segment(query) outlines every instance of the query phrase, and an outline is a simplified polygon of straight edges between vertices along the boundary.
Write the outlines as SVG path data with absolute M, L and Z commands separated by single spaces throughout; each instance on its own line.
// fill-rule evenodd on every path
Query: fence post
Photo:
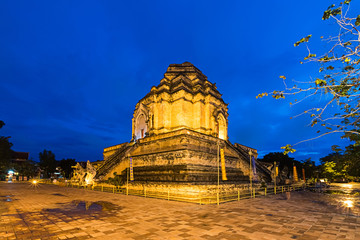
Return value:
M 238 188 L 238 201 L 240 201 L 240 190 Z
M 219 205 L 219 192 L 217 192 L 217 205 Z
M 266 197 L 267 193 L 267 188 L 265 187 L 264 194 Z
M 274 187 L 274 193 L 276 196 L 276 187 Z
M 253 196 L 255 199 L 256 195 L 256 189 L 254 187 L 253 192 Z

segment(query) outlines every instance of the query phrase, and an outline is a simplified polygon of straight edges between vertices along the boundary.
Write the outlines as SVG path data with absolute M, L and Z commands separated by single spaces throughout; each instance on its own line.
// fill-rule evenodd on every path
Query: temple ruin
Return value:
M 260 165 L 255 159 L 252 165 L 249 159 L 258 157 L 256 149 L 230 142 L 228 136 L 228 105 L 224 101 L 215 84 L 211 83 L 203 73 L 191 63 L 185 62 L 181 64 L 170 64 L 159 85 L 152 87 L 150 92 L 136 104 L 132 120 L 132 141 L 103 149 L 104 162 L 97 170 L 96 179 L 105 180 L 117 175 L 122 177 L 124 181 L 129 178 L 130 159 L 132 161 L 133 183 L 144 184 L 212 185 L 218 183 L 219 163 L 219 150 L 223 148 L 227 181 L 220 179 L 221 184 L 248 184 L 250 175 L 254 181 L 267 181 L 271 179 L 268 170 Z

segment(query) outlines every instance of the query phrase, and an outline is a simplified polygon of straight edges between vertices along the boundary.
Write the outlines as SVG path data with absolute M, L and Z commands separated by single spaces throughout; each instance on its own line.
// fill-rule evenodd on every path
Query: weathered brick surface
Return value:
M 271 196 L 266 198 L 250 199 L 219 205 L 199 205 L 115 194 L 98 192 L 80 189 L 64 188 L 53 185 L 40 185 L 36 188 L 26 183 L 0 183 L 0 239 L 255 239 L 304 239 L 308 240 L 323 239 L 359 239 L 360 225 L 359 215 L 352 210 L 344 209 L 336 203 L 336 199 L 310 192 L 293 192 L 290 201 L 281 195 Z M 102 205 L 105 210 L 100 210 Z

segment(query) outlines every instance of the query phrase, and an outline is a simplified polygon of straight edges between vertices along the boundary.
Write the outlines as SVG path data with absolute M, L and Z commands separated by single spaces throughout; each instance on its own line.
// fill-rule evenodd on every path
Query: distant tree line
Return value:
M 345 182 L 352 181 L 360 181 L 360 146 L 351 144 L 344 149 L 346 150 L 342 150 L 337 146 L 333 146 L 333 152 L 324 157 L 320 158 L 320 164 L 316 165 L 310 158 L 302 161 L 298 161 L 293 158 L 283 154 L 282 152 L 272 152 L 267 154 L 262 158 L 257 159 L 261 162 L 267 163 L 270 166 L 275 164 L 278 166 L 279 178 L 282 183 L 285 179 L 293 177 L 293 166 L 296 166 L 297 172 L 299 179 L 302 179 L 302 169 L 304 169 L 306 179 L 315 181 L 321 178 L 325 178 L 331 181 Z
M 66 178 L 70 178 L 73 170 L 72 166 L 76 165 L 76 160 L 74 159 L 69 158 L 67 159 L 63 159 L 59 161 L 55 160 L 55 154 L 50 151 L 44 150 L 42 150 L 44 151 L 39 153 L 39 165 L 43 172 L 43 177 L 45 178 L 49 178 L 53 177 L 54 172 L 56 172 L 58 167 L 58 170 L 60 170 L 61 175 Z
M 14 155 L 14 151 L 11 149 L 13 145 L 9 140 L 11 136 L 0 136 L 0 180 L 4 180 L 9 170 L 16 170 L 20 176 L 34 177 L 38 177 L 40 172 L 42 172 L 44 178 L 51 178 L 58 169 L 63 177 L 70 178 L 72 174 L 72 170 L 71 166 L 77 165 L 75 159 L 67 158 L 69 159 L 63 159 L 58 162 L 55 158 L 55 154 L 50 151 L 45 150 L 39 153 L 39 161 L 38 163 L 32 160 L 17 162 L 11 160 Z M 0 120 L 0 129 L 5 126 L 4 122 Z

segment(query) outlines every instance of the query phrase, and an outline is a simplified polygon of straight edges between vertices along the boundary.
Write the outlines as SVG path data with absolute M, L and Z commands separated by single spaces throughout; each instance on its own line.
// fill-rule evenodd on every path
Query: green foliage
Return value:
M 332 181 L 335 177 L 339 175 L 339 172 L 335 169 L 336 167 L 336 163 L 331 161 L 329 162 L 325 162 L 322 167 L 322 172 L 323 176 L 327 178 L 328 180 Z
M 358 15 L 356 19 L 355 24 L 356 26 L 360 26 L 360 15 Z
M 29 161 L 19 162 L 14 163 L 13 167 L 21 176 L 34 177 L 36 174 L 37 167 L 35 162 L 31 160 L 27 160 Z
M 296 47 L 298 46 L 302 43 L 309 42 L 309 39 L 313 36 L 311 34 L 307 36 L 303 38 L 302 38 L 293 45 Z
M 316 54 L 310 54 L 310 52 L 308 56 L 304 58 L 304 60 L 308 60 L 308 59 L 316 57 Z
M 290 144 L 286 144 L 288 145 L 281 147 L 281 149 L 285 149 L 284 150 L 283 154 L 286 155 L 289 153 L 293 153 L 297 150 L 293 149 L 293 148 Z
M 360 177 L 360 146 L 355 146 L 352 144 L 347 146 L 345 151 L 343 151 L 337 146 L 333 146 L 334 153 L 332 153 L 320 159 L 322 166 L 322 176 L 328 178 L 332 180 L 346 180 L 350 181 Z
M 315 82 L 316 85 L 320 86 L 324 86 L 328 83 L 326 81 L 321 79 L 317 78 Z
M 324 40 L 328 47 L 328 51 L 318 56 L 312 53 L 308 45 L 312 34 L 302 38 L 294 44 L 295 48 L 301 44 L 305 44 L 308 53 L 305 58 L 305 62 L 314 62 L 319 65 L 319 70 L 311 80 L 307 81 L 296 82 L 293 86 L 285 81 L 286 76 L 280 76 L 284 82 L 285 90 L 273 90 L 272 97 L 276 99 L 282 99 L 286 97 L 300 95 L 301 99 L 289 104 L 292 106 L 301 102 L 307 102 L 313 104 L 308 109 L 295 116 L 308 115 L 310 119 L 309 126 L 319 126 L 320 130 L 317 129 L 317 135 L 311 139 L 315 139 L 333 133 L 344 133 L 343 137 L 354 139 L 353 135 L 360 135 L 360 57 L 359 53 L 360 45 L 360 14 L 356 18 L 348 16 L 351 1 L 347 0 L 337 5 L 333 4 L 326 9 L 322 17 L 323 20 L 331 20 L 338 29 L 338 35 L 331 36 Z M 290 153 L 295 151 L 291 145 L 287 145 L 281 148 L 284 149 L 284 153 Z M 257 96 L 259 97 L 268 96 L 265 92 Z M 356 139 L 355 145 L 360 144 L 360 139 Z M 307 139 L 292 145 L 294 146 L 302 142 L 310 140 Z
M 341 149 L 340 148 L 338 145 L 333 145 L 332 147 L 332 151 L 336 152 L 337 153 L 341 152 L 343 150 Z
M 322 20 L 326 20 L 330 18 L 332 16 L 336 16 L 340 14 L 341 14 L 342 10 L 342 6 L 338 6 L 340 7 L 334 9 L 335 5 L 336 4 L 332 4 L 332 5 L 328 7 L 328 8 L 324 13 L 322 19 Z M 348 2 L 347 4 L 351 3 L 349 2 L 351 1 L 347 1 Z
M 299 174 L 300 174 L 301 169 L 305 169 L 306 178 L 316 177 L 315 176 L 317 169 L 317 165 L 316 167 L 315 162 L 311 161 L 311 158 L 304 160 L 306 161 L 300 162 L 298 161 L 286 154 L 285 156 L 282 152 L 272 152 L 267 154 L 261 159 L 259 157 L 258 161 L 266 163 L 273 165 L 275 161 L 276 162 L 278 167 L 279 173 L 279 177 L 282 182 L 284 182 L 285 178 L 289 178 L 292 173 L 293 169 L 293 166 L 296 166 Z M 302 178 L 302 174 L 301 176 L 299 175 L 299 178 Z

